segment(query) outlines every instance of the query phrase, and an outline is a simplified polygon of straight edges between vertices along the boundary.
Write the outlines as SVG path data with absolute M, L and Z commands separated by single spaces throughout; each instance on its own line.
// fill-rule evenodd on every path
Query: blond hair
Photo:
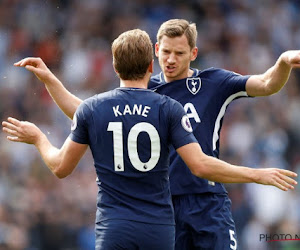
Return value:
M 142 79 L 145 75 L 149 66 L 153 59 L 153 46 L 149 36 L 146 32 L 139 29 L 135 29 L 123 33 L 117 38 L 113 41 L 112 46 L 113 61 L 113 65 L 120 78 L 124 80 L 137 80 Z
M 195 46 L 196 48 L 197 33 L 196 24 L 194 23 L 189 23 L 187 20 L 183 19 L 170 19 L 162 24 L 159 29 L 157 35 L 157 41 L 160 45 L 160 42 L 163 36 L 166 36 L 171 38 L 178 37 L 184 35 L 187 37 L 188 43 L 192 50 Z

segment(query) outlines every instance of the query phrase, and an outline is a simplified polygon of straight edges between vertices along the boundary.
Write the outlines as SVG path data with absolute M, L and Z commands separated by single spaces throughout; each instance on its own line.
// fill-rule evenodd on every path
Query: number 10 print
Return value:
M 152 170 L 156 165 L 159 159 L 160 155 L 160 138 L 158 133 L 156 129 L 151 123 L 142 122 L 134 125 L 130 130 L 128 136 L 128 141 L 127 145 L 129 158 L 134 168 L 140 171 L 145 172 Z M 124 164 L 123 135 L 122 122 L 110 122 L 108 125 L 107 131 L 113 131 L 113 138 L 114 160 L 114 167 L 115 171 L 124 171 Z M 151 144 L 151 154 L 150 159 L 146 162 L 142 162 L 139 157 L 137 145 L 137 141 L 138 135 L 142 132 L 146 132 L 149 136 Z

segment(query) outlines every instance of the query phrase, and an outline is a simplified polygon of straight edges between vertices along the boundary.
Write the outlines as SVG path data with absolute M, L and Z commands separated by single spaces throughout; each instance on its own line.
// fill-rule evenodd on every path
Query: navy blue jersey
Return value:
M 153 89 L 158 93 L 169 96 L 180 102 L 184 106 L 193 128 L 194 134 L 202 148 L 203 152 L 207 154 L 218 158 L 219 154 L 219 137 L 223 119 L 227 105 L 232 101 L 240 97 L 247 97 L 245 86 L 249 76 L 242 76 L 233 72 L 221 69 L 211 68 L 203 71 L 195 69 L 192 77 L 187 78 L 167 83 L 165 81 L 162 73 L 152 77 L 149 84 L 149 88 Z M 222 193 L 227 192 L 222 184 L 209 181 L 195 177 L 187 168 L 182 160 L 173 148 L 171 151 L 170 180 L 172 195 L 192 194 L 212 192 L 213 193 Z
M 70 137 L 75 142 L 89 145 L 91 149 L 97 174 L 97 181 L 99 189 L 97 200 L 97 211 L 96 222 L 112 219 L 124 219 L 149 223 L 164 224 L 174 224 L 174 217 L 169 184 L 169 148 L 171 144 L 176 148 L 192 142 L 197 142 L 192 133 L 191 126 L 182 105 L 169 97 L 157 94 L 150 90 L 131 88 L 118 88 L 108 92 L 96 95 L 84 101 L 78 108 L 75 114 Z

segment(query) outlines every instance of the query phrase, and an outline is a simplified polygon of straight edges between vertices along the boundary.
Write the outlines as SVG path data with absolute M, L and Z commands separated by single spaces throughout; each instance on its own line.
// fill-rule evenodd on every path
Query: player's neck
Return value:
M 135 80 L 122 80 L 121 78 L 120 83 L 120 87 L 133 88 L 138 88 L 147 89 L 148 85 L 148 81 L 147 79 Z
M 120 87 L 133 88 L 139 88 L 146 89 L 148 88 L 148 84 L 152 73 L 153 73 L 153 60 L 152 60 L 148 67 L 147 71 L 142 79 L 134 80 L 125 80 L 120 78 Z

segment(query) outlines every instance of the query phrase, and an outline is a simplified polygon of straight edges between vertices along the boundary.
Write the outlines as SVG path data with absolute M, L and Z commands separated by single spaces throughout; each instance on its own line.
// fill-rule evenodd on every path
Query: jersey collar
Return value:
M 186 77 L 188 78 L 195 77 L 199 75 L 200 71 L 200 70 L 193 68 L 189 68 L 194 71 L 193 72 L 193 73 L 191 77 Z M 164 78 L 163 72 L 160 72 L 159 76 L 160 78 L 160 82 L 166 84 L 166 82 Z M 184 79 L 179 79 L 182 80 Z
M 127 87 L 119 87 L 116 89 L 121 90 L 125 90 L 140 91 L 150 91 L 152 90 L 141 88 Z

